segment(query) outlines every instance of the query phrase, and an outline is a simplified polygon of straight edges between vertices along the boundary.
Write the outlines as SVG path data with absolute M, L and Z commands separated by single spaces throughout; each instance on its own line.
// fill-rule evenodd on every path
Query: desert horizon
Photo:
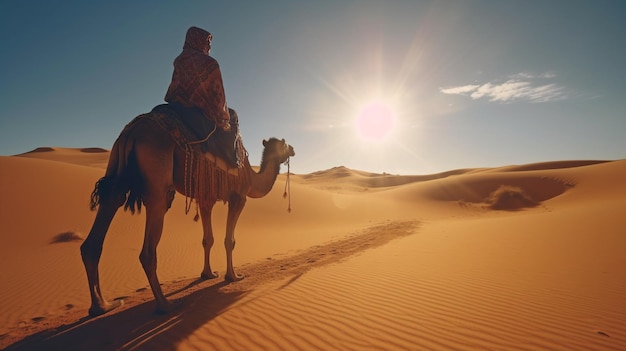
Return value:
M 153 296 L 138 258 L 142 244 L 145 215 L 118 211 L 109 230 L 100 265 L 103 295 L 110 300 L 123 299 L 124 305 L 100 317 L 88 317 L 89 293 L 79 247 L 89 231 L 95 214 L 89 208 L 89 195 L 106 167 L 110 150 L 100 148 L 41 147 L 19 155 L 0 157 L 0 221 L 2 225 L 0 279 L 0 348 L 11 350 L 213 349 L 217 350 L 270 349 L 479 349 L 621 350 L 626 348 L 626 258 L 623 254 L 626 199 L 626 160 L 565 160 L 488 168 L 469 168 L 424 175 L 395 175 L 363 171 L 340 166 L 305 174 L 290 174 L 291 212 L 283 195 L 287 179 L 284 165 L 271 192 L 263 198 L 249 200 L 236 229 L 235 267 L 246 277 L 236 283 L 224 283 L 225 264 L 224 235 L 227 208 L 219 203 L 212 214 L 215 236 L 211 265 L 221 276 L 211 280 L 199 280 L 203 260 L 201 223 L 193 221 L 194 211 L 185 215 L 185 197 L 178 193 L 167 215 L 158 254 L 158 274 L 166 296 L 183 304 L 170 314 L 155 315 Z
M 626 350 L 626 106 L 624 96 L 626 49 L 626 1 L 340 1 L 159 2 L 115 1 L 5 1 L 0 12 L 2 85 L 0 109 L 0 350 L 248 350 L 555 350 Z

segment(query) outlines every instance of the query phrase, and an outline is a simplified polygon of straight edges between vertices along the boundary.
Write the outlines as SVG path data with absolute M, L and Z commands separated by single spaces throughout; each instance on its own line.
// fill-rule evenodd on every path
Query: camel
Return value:
M 81 254 L 87 275 L 91 300 L 90 315 L 95 316 L 103 314 L 123 304 L 121 300 L 109 302 L 103 297 L 100 286 L 98 267 L 107 231 L 118 209 L 123 205 L 132 212 L 144 205 L 146 214 L 145 235 L 142 249 L 139 257 L 155 299 L 157 312 L 167 313 L 178 305 L 170 301 L 163 294 L 157 274 L 157 261 L 156 250 L 162 234 L 164 217 L 170 207 L 176 192 L 183 194 L 188 200 L 196 194 L 195 202 L 201 218 L 203 231 L 204 265 L 201 275 L 201 279 L 210 279 L 219 277 L 210 267 L 210 251 L 214 243 L 211 219 L 212 208 L 218 199 L 228 203 L 227 226 L 224 241 L 227 259 L 226 281 L 237 281 L 244 278 L 233 269 L 233 252 L 235 245 L 235 227 L 248 197 L 261 198 L 270 192 L 280 171 L 280 165 L 287 162 L 295 153 L 292 146 L 275 138 L 263 141 L 264 149 L 260 169 L 257 174 L 250 165 L 246 153 L 239 171 L 243 173 L 235 185 L 223 190 L 221 196 L 206 196 L 194 191 L 194 186 L 185 183 L 189 152 L 180 146 L 166 130 L 147 118 L 136 118 L 120 135 L 113 145 L 105 174 L 96 184 L 92 197 L 92 209 L 98 208 L 91 230 L 81 246 Z M 216 176 L 208 175 L 206 182 L 213 182 Z

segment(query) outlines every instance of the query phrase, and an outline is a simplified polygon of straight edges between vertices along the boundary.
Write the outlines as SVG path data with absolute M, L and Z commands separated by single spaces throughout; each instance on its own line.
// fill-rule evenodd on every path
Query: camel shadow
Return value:
M 185 338 L 203 325 L 217 317 L 245 295 L 246 291 L 225 292 L 220 290 L 228 282 L 222 282 L 192 292 L 180 299 L 181 305 L 173 312 L 166 314 L 155 314 L 154 309 L 154 301 L 145 302 L 118 312 L 96 318 L 85 317 L 71 324 L 64 325 L 58 328 L 46 330 L 27 337 L 9 346 L 4 350 L 139 350 L 174 349 Z M 194 281 L 185 287 L 169 294 L 174 295 L 194 285 L 198 282 Z

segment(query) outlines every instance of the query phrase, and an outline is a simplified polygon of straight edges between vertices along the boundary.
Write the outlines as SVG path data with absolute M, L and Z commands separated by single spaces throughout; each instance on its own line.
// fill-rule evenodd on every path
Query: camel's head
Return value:
M 285 139 L 280 140 L 276 138 L 271 138 L 268 140 L 263 140 L 263 145 L 265 148 L 263 154 L 263 159 L 266 160 L 271 158 L 275 158 L 279 163 L 283 163 L 287 161 L 290 157 L 295 156 L 295 153 L 293 147 L 285 142 Z

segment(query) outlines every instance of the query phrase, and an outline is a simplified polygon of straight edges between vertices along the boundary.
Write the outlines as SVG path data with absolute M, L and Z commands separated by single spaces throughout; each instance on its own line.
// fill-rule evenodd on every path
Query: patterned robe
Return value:
M 187 107 L 197 107 L 201 109 L 205 117 L 216 122 L 222 119 L 229 120 L 229 115 L 225 97 L 222 77 L 218 62 L 213 58 L 209 56 L 210 44 L 209 39 L 213 37 L 208 31 L 195 27 L 190 27 L 187 32 L 182 53 L 174 60 L 174 69 L 171 82 L 164 100 L 170 103 L 179 103 Z

